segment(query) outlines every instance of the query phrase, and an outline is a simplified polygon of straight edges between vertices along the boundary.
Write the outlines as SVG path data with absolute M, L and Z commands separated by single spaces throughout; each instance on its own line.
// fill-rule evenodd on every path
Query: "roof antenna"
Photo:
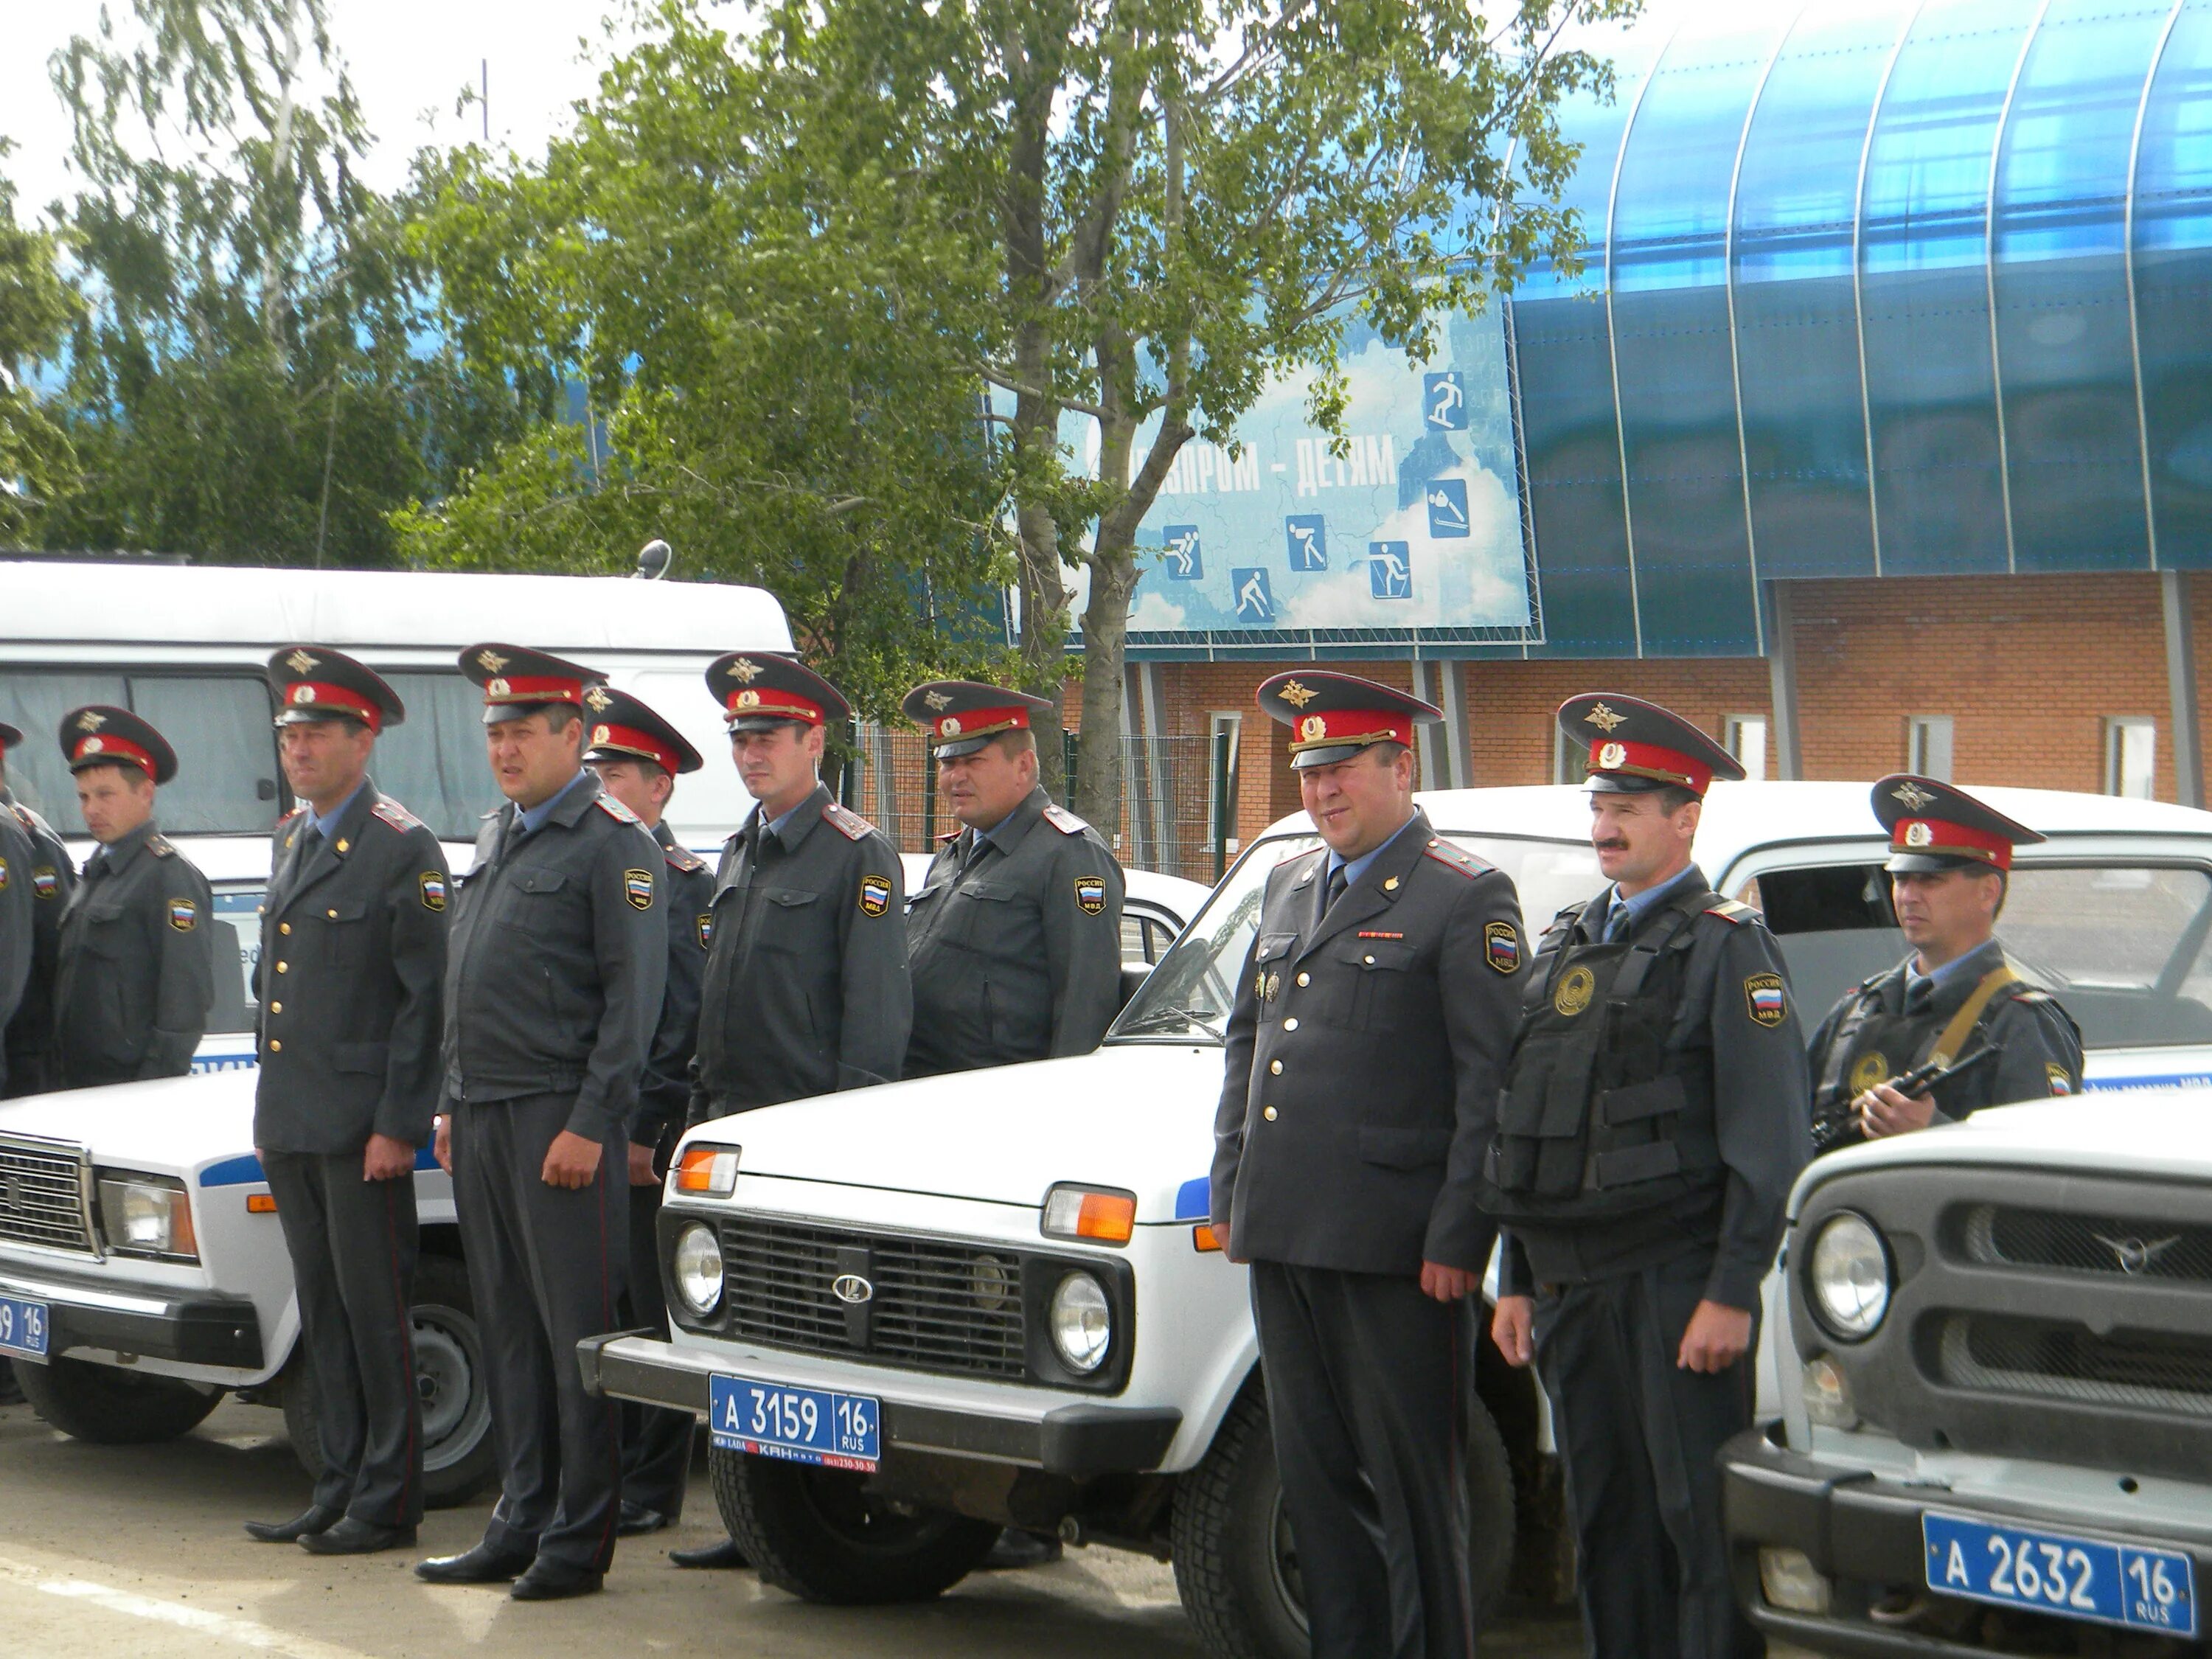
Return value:
M 666 577 L 672 565 L 672 550 L 665 539 L 655 538 L 644 545 L 636 555 L 636 579 L 655 580 Z

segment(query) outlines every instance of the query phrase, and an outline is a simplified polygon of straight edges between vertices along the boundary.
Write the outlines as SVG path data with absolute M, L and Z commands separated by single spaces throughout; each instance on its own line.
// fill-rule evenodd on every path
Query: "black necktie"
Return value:
M 1909 982 L 1905 1000 L 1905 1014 L 1913 1016 L 1926 1012 L 1932 1001 L 1933 979 L 1923 977 Z
M 1628 938 L 1632 924 L 1632 913 L 1626 903 L 1616 898 L 1607 916 L 1602 941 L 1608 944 L 1623 942 Z
M 1331 908 L 1346 890 L 1347 884 L 1346 866 L 1339 865 L 1331 871 L 1323 891 L 1319 919 L 1325 919 Z

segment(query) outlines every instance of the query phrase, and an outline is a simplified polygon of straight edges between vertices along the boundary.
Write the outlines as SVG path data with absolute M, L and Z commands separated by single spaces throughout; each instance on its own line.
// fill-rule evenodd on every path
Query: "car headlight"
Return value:
M 1863 1216 L 1845 1210 L 1826 1220 L 1815 1237 L 1806 1269 L 1812 1310 L 1819 1322 L 1832 1335 L 1844 1341 L 1863 1341 L 1877 1329 L 1887 1315 L 1891 1294 L 1891 1268 L 1887 1249 L 1879 1231 Z
M 722 1297 L 724 1271 L 721 1248 L 714 1230 L 702 1222 L 687 1224 L 677 1238 L 672 1259 L 672 1276 L 678 1297 L 691 1314 L 703 1316 L 712 1312 Z
M 1075 1270 L 1064 1276 L 1053 1294 L 1049 1312 L 1049 1327 L 1053 1342 L 1061 1360 L 1077 1373 L 1090 1374 L 1104 1362 L 1111 1343 L 1111 1309 L 1107 1294 L 1097 1279 L 1088 1273 Z
M 175 1177 L 119 1171 L 103 1171 L 97 1178 L 102 1231 L 108 1249 L 115 1253 L 198 1261 L 197 1242 L 188 1194 L 182 1182 Z

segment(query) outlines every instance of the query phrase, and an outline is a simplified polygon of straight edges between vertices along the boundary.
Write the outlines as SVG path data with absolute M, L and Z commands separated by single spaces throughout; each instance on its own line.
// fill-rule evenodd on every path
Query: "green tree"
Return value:
M 429 324 L 428 274 L 404 243 L 410 192 L 390 199 L 363 185 L 356 169 L 372 139 L 327 32 L 323 0 L 134 0 L 122 24 L 103 7 L 99 29 L 55 54 L 52 79 L 72 119 L 76 195 L 49 210 L 63 226 L 86 303 L 67 341 L 65 383 L 55 403 L 82 465 L 82 482 L 43 514 L 39 532 L 48 545 L 154 547 L 235 562 L 373 566 L 392 562 L 392 508 L 443 490 L 461 465 L 514 430 L 551 389 L 483 375 L 438 341 Z
M 546 377 L 579 389 L 577 417 L 542 422 L 507 446 L 447 500 L 396 515 L 409 556 L 441 565 L 620 569 L 646 538 L 670 540 L 683 574 L 755 582 L 777 593 L 802 647 L 870 716 L 894 719 L 899 697 L 920 674 L 998 666 L 993 612 L 1007 577 L 1000 478 L 981 417 L 980 384 L 966 366 L 981 317 L 961 314 L 975 286 L 936 237 L 928 201 L 905 190 L 894 149 L 878 131 L 843 131 L 825 111 L 786 101 L 788 93 L 694 10 L 669 7 L 645 42 L 609 66 L 571 132 L 531 161 L 465 151 L 453 156 L 415 243 L 437 268 L 447 327 L 472 364 L 521 378 Z
M 55 353 L 76 314 L 74 298 L 57 267 L 59 251 L 53 237 L 20 226 L 15 219 L 13 190 L 0 178 L 0 542 L 16 543 L 27 538 L 33 519 L 50 500 L 74 487 L 76 475 L 75 452 L 62 426 L 46 408 L 24 378 L 32 364 Z M 0 162 L 10 147 L 0 138 Z

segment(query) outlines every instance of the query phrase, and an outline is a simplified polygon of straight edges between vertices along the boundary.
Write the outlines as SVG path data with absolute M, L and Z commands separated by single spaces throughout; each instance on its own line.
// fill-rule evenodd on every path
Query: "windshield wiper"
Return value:
M 1123 1036 L 1162 1030 L 1178 1022 L 1195 1025 L 1215 1041 L 1224 1041 L 1223 1030 L 1213 1022 L 1217 1016 L 1212 1009 L 1164 1007 L 1153 1010 L 1119 1027 L 1115 1035 Z

